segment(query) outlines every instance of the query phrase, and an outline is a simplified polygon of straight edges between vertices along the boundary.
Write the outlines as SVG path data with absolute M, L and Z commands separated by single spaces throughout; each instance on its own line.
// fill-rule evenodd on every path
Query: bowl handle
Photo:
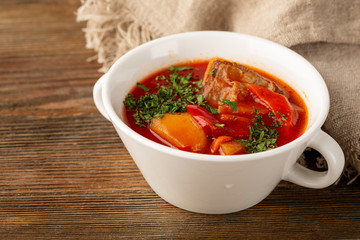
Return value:
M 93 96 L 95 104 L 100 113 L 108 120 L 110 121 L 110 118 L 109 118 L 104 106 L 102 96 L 102 87 L 107 78 L 107 74 L 104 74 L 96 83 L 93 89 Z
M 334 183 L 340 176 L 343 170 L 345 161 L 343 151 L 335 140 L 321 129 L 318 134 L 311 141 L 308 146 L 318 151 L 322 154 L 326 161 L 329 169 L 325 172 L 319 172 L 308 169 L 304 167 L 297 163 L 295 163 L 288 173 L 283 179 L 292 182 L 301 186 L 312 188 L 324 188 Z

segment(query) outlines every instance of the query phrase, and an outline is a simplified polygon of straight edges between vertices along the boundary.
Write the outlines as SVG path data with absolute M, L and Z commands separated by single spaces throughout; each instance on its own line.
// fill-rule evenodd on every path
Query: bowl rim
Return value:
M 305 58 L 288 48 L 272 41 L 263 38 L 241 33 L 221 31 L 193 31 L 165 36 L 145 43 L 129 51 L 122 56 L 114 63 L 106 74 L 108 76 L 103 83 L 102 92 L 102 98 L 105 110 L 107 113 L 111 122 L 125 134 L 134 140 L 148 147 L 166 154 L 200 161 L 225 162 L 250 161 L 280 154 L 288 151 L 306 142 L 318 132 L 325 121 L 329 111 L 330 103 L 330 99 L 328 89 L 323 78 L 313 65 L 308 62 Z M 112 105 L 109 92 L 110 91 L 109 87 L 111 79 L 114 78 L 115 70 L 135 54 L 154 45 L 168 41 L 172 41 L 202 35 L 213 35 L 213 34 L 222 36 L 223 37 L 237 37 L 251 41 L 257 41 L 279 49 L 296 58 L 302 62 L 306 68 L 313 72 L 314 76 L 318 80 L 322 87 L 324 93 L 321 110 L 318 117 L 310 127 L 302 135 L 290 142 L 282 146 L 263 152 L 239 155 L 235 155 L 227 156 L 188 152 L 169 147 L 155 142 L 139 134 L 133 130 L 125 123 L 121 120 Z

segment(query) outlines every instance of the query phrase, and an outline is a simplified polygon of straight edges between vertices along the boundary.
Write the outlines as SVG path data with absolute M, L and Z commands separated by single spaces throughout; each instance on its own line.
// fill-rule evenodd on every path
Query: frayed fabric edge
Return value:
M 348 144 L 347 151 L 344 152 L 346 161 L 343 174 L 345 178 L 349 179 L 351 180 L 347 183 L 348 185 L 354 182 L 360 175 L 360 139 L 353 141 Z
M 117 59 L 130 50 L 144 43 L 159 37 L 162 35 L 157 33 L 156 33 L 152 27 L 141 22 L 136 16 L 138 14 L 131 10 L 120 1 L 92 0 L 81 0 L 82 5 L 77 12 L 77 22 L 86 21 L 87 23 L 84 29 L 86 41 L 86 47 L 90 49 L 94 49 L 98 54 L 88 59 L 88 61 L 97 60 L 102 66 L 99 70 L 99 72 L 105 73 L 113 64 Z
M 343 148 L 345 159 L 346 159 L 344 169 L 342 175 L 334 184 L 338 184 L 343 178 L 350 180 L 345 184 L 349 185 L 351 184 L 359 178 L 360 174 L 360 139 L 356 140 L 358 141 L 350 141 L 345 148 Z M 326 162 L 325 158 L 321 156 L 322 157 L 316 158 L 316 165 L 319 167 L 323 167 L 327 165 Z
M 346 160 L 342 176 L 338 177 L 340 178 L 334 183 L 338 185 L 340 181 L 344 179 L 344 178 L 350 180 L 345 184 L 349 185 L 353 183 L 355 181 L 360 177 L 360 139 L 356 140 L 358 141 L 350 141 L 344 149 L 343 147 L 344 155 Z M 316 167 L 320 169 L 327 169 L 327 164 L 325 159 L 323 156 L 317 157 L 314 159 L 307 159 L 305 158 L 305 154 L 303 153 L 298 160 L 298 163 L 306 167 L 307 163 L 306 159 L 307 160 L 312 160 L 310 161 L 316 160 Z M 310 148 L 306 148 L 304 152 L 313 150 Z

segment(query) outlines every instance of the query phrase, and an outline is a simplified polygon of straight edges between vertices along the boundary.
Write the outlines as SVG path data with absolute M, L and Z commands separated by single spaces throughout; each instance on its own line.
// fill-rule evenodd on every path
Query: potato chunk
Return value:
M 161 118 L 154 118 L 150 124 L 149 127 L 161 140 L 171 146 L 178 148 L 182 150 L 190 150 L 194 152 L 205 152 L 207 148 L 208 144 L 207 136 L 204 131 L 201 127 L 193 118 L 188 112 L 184 113 L 173 114 L 167 113 Z

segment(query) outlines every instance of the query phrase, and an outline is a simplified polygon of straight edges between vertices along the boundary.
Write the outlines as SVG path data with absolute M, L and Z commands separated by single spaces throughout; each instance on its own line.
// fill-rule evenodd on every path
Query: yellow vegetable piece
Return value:
M 225 142 L 220 144 L 220 148 L 219 150 L 220 154 L 225 155 L 243 154 L 245 153 L 245 151 L 244 146 L 239 142 L 232 141 L 228 142 Z
M 190 150 L 196 152 L 205 152 L 207 148 L 208 142 L 207 137 L 201 126 L 197 123 L 189 113 L 185 112 L 186 113 L 179 113 L 173 114 L 167 113 L 161 118 L 154 118 L 150 124 L 149 127 L 161 140 L 165 140 L 170 145 L 178 148 L 184 150 Z

